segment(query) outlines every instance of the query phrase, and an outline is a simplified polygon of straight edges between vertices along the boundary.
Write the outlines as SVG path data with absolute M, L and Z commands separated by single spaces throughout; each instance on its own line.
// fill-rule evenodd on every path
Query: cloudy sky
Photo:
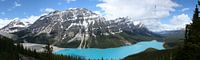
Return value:
M 187 24 L 191 22 L 191 16 L 192 18 L 194 8 L 197 1 L 198 0 L 0 0 L 0 28 L 4 26 L 13 20 L 20 20 L 25 22 L 28 21 L 32 23 L 36 20 L 42 15 L 49 12 L 56 10 L 63 10 L 71 8 L 86 8 L 100 14 L 108 19 L 114 19 L 118 17 L 128 17 L 132 18 L 133 21 L 138 23 L 139 22 L 144 24 L 148 28 L 153 31 L 169 30 L 173 30 L 185 28 L 185 24 Z

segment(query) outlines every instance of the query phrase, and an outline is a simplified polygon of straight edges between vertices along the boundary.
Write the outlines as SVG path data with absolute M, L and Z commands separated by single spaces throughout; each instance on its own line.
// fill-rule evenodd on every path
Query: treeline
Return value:
M 177 53 L 176 54 L 177 50 L 177 47 L 176 49 L 172 49 L 162 50 L 148 51 L 145 51 L 141 53 L 133 55 L 127 56 L 129 57 L 124 58 L 124 60 L 176 60 L 174 58 L 176 57 Z
M 19 59 L 18 52 L 15 46 L 14 47 L 14 42 L 11 40 L 4 37 L 0 36 L 0 60 L 18 60 Z
M 19 43 L 15 44 L 14 45 L 14 41 L 5 37 L 0 36 L 0 60 L 84 60 L 84 59 L 79 57 L 69 56 L 57 55 L 53 54 L 48 50 L 45 51 L 47 52 L 36 52 L 36 50 L 33 51 L 27 48 L 25 48 L 21 45 Z M 48 45 L 47 46 L 48 48 Z

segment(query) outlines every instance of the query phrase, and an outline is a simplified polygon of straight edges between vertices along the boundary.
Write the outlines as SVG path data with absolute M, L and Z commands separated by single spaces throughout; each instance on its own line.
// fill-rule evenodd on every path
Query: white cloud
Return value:
M 150 30 L 155 31 L 162 30 L 162 26 L 161 28 L 157 28 L 161 26 L 161 25 L 165 25 L 166 24 L 162 24 L 160 20 L 165 17 L 169 16 L 171 11 L 172 12 L 175 11 L 175 8 L 180 6 L 180 5 L 176 3 L 171 0 L 142 0 L 143 1 L 139 0 L 100 0 L 102 3 L 97 4 L 96 6 L 102 8 L 100 9 L 104 12 L 101 13 L 106 15 L 104 16 L 108 19 L 114 19 L 120 17 L 124 17 L 128 16 L 132 18 L 134 21 L 138 21 L 146 25 Z
M 68 3 L 76 1 L 77 0 L 63 0 Z
M 20 7 L 22 5 L 16 1 L 14 3 L 14 6 L 8 9 L 7 10 L 7 11 L 11 11 L 17 7 Z
M 32 24 L 33 23 L 38 19 L 39 19 L 40 16 L 32 16 L 34 15 L 24 18 L 18 19 L 24 22 L 30 22 Z
M 95 13 L 101 16 L 103 16 L 105 15 L 101 12 L 103 11 L 92 11 Z
M 101 12 L 99 11 L 92 11 L 97 14 L 101 14 Z
M 0 19 L 0 28 L 4 27 L 5 26 L 9 23 L 14 20 L 19 20 L 23 22 L 28 22 L 32 24 L 33 23 L 41 16 L 28 16 L 30 17 L 22 18 L 16 18 L 10 19 L 6 18 L 4 19 Z
M 184 12 L 190 10 L 189 8 L 184 8 L 180 11 Z
M 55 9 L 51 8 L 47 8 L 39 10 L 44 13 L 47 13 L 55 11 Z
M 191 23 L 191 20 L 188 15 L 184 14 L 180 14 L 182 15 L 173 16 L 172 20 L 170 22 L 172 26 L 173 24 L 173 27 L 178 28 L 185 28 L 185 25 Z
M 15 1 L 14 4 L 15 2 L 15 7 L 18 7 L 22 5 L 20 4 L 19 3 Z
M 68 4 L 72 2 L 75 2 L 77 0 L 62 0 L 62 2 L 59 2 L 56 4 L 61 5 L 67 3 Z
M 13 20 L 7 19 L 0 19 L 0 28 L 4 27 L 6 25 L 11 21 Z
M 173 16 L 173 17 L 170 21 L 170 23 L 168 24 L 157 23 L 158 25 L 157 27 L 158 29 L 159 32 L 159 29 L 162 30 L 175 30 L 184 29 L 186 25 L 187 24 L 191 23 L 191 21 L 190 17 L 186 14 L 179 14 L 181 15 Z
M 12 19 L 4 18 L 5 19 L 0 18 L 0 28 L 4 27 L 5 26 L 9 23 L 14 20 L 19 20 L 23 22 L 28 22 L 32 24 L 38 19 L 42 16 L 47 14 L 44 12 L 50 12 L 55 10 L 51 8 L 47 8 L 40 11 L 43 11 L 43 14 L 36 16 L 34 16 L 34 15 L 23 18 L 19 18 L 17 17 Z M 23 13 L 26 14 L 26 12 Z
M 170 0 L 150 0 L 152 1 L 146 0 L 142 0 L 144 1 L 138 0 L 102 0 L 103 3 L 97 4 L 97 7 L 100 7 L 104 12 L 105 13 L 106 13 L 108 18 L 113 18 L 120 17 L 129 16 L 133 18 L 145 18 L 143 17 L 150 18 L 162 18 L 169 15 L 171 11 L 172 11 L 176 10 L 173 8 L 179 6 L 178 4 Z

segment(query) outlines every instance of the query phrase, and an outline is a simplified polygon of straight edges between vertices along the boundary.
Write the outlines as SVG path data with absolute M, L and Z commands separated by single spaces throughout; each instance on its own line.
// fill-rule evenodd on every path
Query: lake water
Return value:
M 120 47 L 116 48 L 112 48 L 102 49 L 95 48 L 81 49 L 71 48 L 67 48 L 53 53 L 57 54 L 68 55 L 77 56 L 81 56 L 87 59 L 103 59 L 101 58 L 108 60 L 119 60 L 125 58 L 125 57 L 130 55 L 135 54 L 142 52 L 148 48 L 154 48 L 160 50 L 164 49 L 163 44 L 163 42 L 159 42 L 155 40 L 151 40 L 153 41 L 149 41 L 139 42 L 133 45 Z

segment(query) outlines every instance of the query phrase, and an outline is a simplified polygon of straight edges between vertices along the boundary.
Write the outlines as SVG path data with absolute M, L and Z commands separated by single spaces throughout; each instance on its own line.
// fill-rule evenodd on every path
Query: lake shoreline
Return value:
M 88 48 L 84 49 L 72 48 L 66 48 L 63 50 L 57 51 L 59 52 L 54 52 L 54 54 L 66 55 L 75 56 L 79 56 L 83 57 L 87 59 L 102 59 L 100 58 L 109 59 L 122 59 L 127 56 L 130 55 L 139 53 L 144 51 L 149 48 L 154 48 L 160 50 L 166 49 L 163 46 L 164 42 L 161 42 L 154 40 L 151 41 L 147 41 L 139 42 L 135 44 L 128 46 L 124 46 L 116 48 L 109 48 L 105 49 L 95 48 Z M 132 50 L 134 51 L 131 51 Z M 108 55 L 110 56 L 107 56 Z

